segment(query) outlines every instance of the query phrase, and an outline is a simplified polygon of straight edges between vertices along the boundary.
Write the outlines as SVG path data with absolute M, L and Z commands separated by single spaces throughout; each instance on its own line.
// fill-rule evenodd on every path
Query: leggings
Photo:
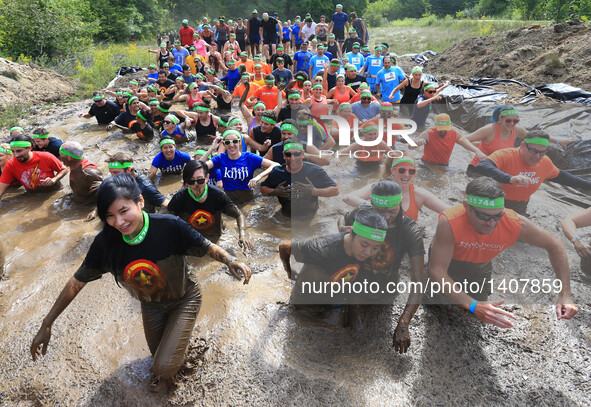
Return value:
M 158 303 L 142 302 L 141 306 L 144 330 L 147 343 L 154 360 L 153 371 L 154 375 L 166 380 L 172 378 L 179 370 L 185 360 L 185 355 L 201 304 L 201 295 L 198 284 L 196 284 L 189 288 L 186 294 L 181 299 Z

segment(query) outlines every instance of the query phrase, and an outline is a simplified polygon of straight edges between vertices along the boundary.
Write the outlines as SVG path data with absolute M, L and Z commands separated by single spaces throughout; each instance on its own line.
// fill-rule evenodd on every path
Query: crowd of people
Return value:
M 95 90 L 91 107 L 78 117 L 95 120 L 108 130 L 119 129 L 138 137 L 130 142 L 152 144 L 157 150 L 149 168 L 134 168 L 134 157 L 125 151 L 112 151 L 106 159 L 110 177 L 104 177 L 97 165 L 86 160 L 81 143 L 56 139 L 45 129 L 10 128 L 9 142 L 0 144 L 0 197 L 11 188 L 54 191 L 68 172 L 75 203 L 96 208 L 87 219 L 98 215 L 104 225 L 78 270 L 65 286 L 30 347 L 34 359 L 47 350 L 53 322 L 86 284 L 109 272 L 141 302 L 146 338 L 154 360 L 152 388 L 166 388 L 181 366 L 202 300 L 198 285 L 189 277 L 184 255 L 208 256 L 227 265 L 232 276 L 247 283 L 252 275 L 248 266 L 216 244 L 224 232 L 222 213 L 236 220 L 239 247 L 252 249 L 243 209 L 260 192 L 268 206 L 279 204 L 281 220 L 309 225 L 318 211 L 320 199 L 341 195 L 352 210 L 335 220 L 340 233 L 280 244 L 278 259 L 295 283 L 292 300 L 295 305 L 322 304 L 315 311 L 337 316 L 345 327 L 359 325 L 359 298 L 338 297 L 337 304 L 324 304 L 324 298 L 302 298 L 301 287 L 307 282 L 399 281 L 401 262 L 408 256 L 411 281 L 467 282 L 491 280 L 493 259 L 520 239 L 546 250 L 560 286 L 556 308 L 557 319 L 571 319 L 576 313 L 570 286 L 570 272 L 565 248 L 558 238 L 527 219 L 528 202 L 544 180 L 589 190 L 591 182 L 557 168 L 546 154 L 550 143 L 568 144 L 540 130 L 530 131 L 519 125 L 519 111 L 511 105 L 497 106 L 489 124 L 468 135 L 453 125 L 449 114 L 432 112 L 447 85 L 425 81 L 419 65 L 406 74 L 386 44 L 377 43 L 370 52 L 368 31 L 363 19 L 337 5 L 330 21 L 322 15 L 316 23 L 310 14 L 281 22 L 277 16 L 253 10 L 250 19 L 205 18 L 195 29 L 184 19 L 178 35 L 164 36 L 144 78 L 130 80 L 127 88 Z M 505 328 L 513 326 L 513 315 L 502 309 L 501 302 L 489 302 L 490 289 L 478 293 L 445 291 L 437 298 L 418 290 L 411 292 L 394 334 L 393 345 L 402 354 L 410 348 L 410 322 L 422 301 L 453 303 L 465 308 L 480 320 Z M 451 206 L 427 189 L 413 184 L 420 167 L 414 149 L 422 149 L 422 165 L 448 165 L 456 142 L 475 156 L 466 170 L 472 177 L 461 205 Z M 325 169 L 339 160 L 338 155 L 352 157 L 360 174 L 383 171 L 383 179 L 354 191 L 343 191 Z M 591 249 L 578 235 L 577 229 L 591 225 L 591 209 L 562 222 L 565 235 L 573 243 L 584 271 L 590 272 Z M 427 266 L 419 213 L 423 207 L 440 214 Z M 387 128 L 402 131 L 406 126 L 391 122 L 398 117 L 411 119 L 416 123 L 415 145 L 408 144 L 402 136 L 386 143 Z M 182 176 L 182 188 L 169 198 L 157 189 L 158 174 Z M 298 274 L 290 266 L 291 256 L 305 265 Z M 350 130 L 344 137 L 339 123 L 348 123 Z M 389 297 L 364 301 L 385 303 Z M 190 152 L 182 151 L 187 145 L 197 145 Z

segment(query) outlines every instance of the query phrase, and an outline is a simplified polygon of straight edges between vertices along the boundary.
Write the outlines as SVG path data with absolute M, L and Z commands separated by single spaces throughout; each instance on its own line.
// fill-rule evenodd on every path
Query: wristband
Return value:
M 231 262 L 239 260 L 237 257 L 231 257 L 227 259 L 225 263 L 229 268 L 229 266 Z
M 474 313 L 476 305 L 478 302 L 478 300 L 474 299 L 471 304 L 469 310 L 472 313 Z
M 577 241 L 580 241 L 580 237 L 579 236 L 575 236 L 572 240 L 573 243 Z

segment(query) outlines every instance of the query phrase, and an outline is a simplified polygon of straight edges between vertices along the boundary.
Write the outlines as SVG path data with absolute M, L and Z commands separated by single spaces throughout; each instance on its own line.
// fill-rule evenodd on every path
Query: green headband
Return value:
M 223 132 L 222 138 L 225 138 L 230 135 L 234 135 L 237 136 L 240 141 L 241 137 L 240 133 L 236 130 L 232 129 L 229 129 Z
M 392 162 L 391 168 L 395 167 L 397 165 L 404 163 L 408 163 L 415 167 L 415 163 L 413 159 L 408 156 L 403 156 L 396 159 Z
M 176 80 L 180 81 L 184 83 L 185 82 L 183 77 L 181 76 L 178 77 L 174 80 Z
M 131 168 L 132 166 L 132 162 L 109 162 L 108 164 L 108 168 L 111 169 L 120 169 Z
M 414 68 L 411 72 L 411 74 L 413 74 L 417 72 L 421 72 L 422 74 L 422 68 L 418 67 L 416 68 Z
M 42 139 L 49 138 L 50 135 L 48 134 L 35 134 L 35 133 L 31 136 L 35 139 Z
M 291 94 L 290 94 L 288 98 L 289 99 L 297 99 L 295 98 L 300 99 L 301 97 L 301 95 L 299 93 L 295 92 Z
M 133 96 L 129 98 L 127 104 L 128 102 L 128 106 L 129 105 L 136 100 L 139 100 L 137 96 Z
M 353 232 L 358 235 L 369 239 L 378 242 L 384 242 L 386 235 L 386 231 L 384 230 L 376 229 L 366 226 L 362 224 L 357 221 L 353 222 Z
M 365 91 L 361 93 L 360 97 L 367 97 L 372 98 L 372 94 L 369 92 L 365 92 Z
M 153 92 L 157 93 L 157 89 L 152 85 L 149 85 L 148 87 L 148 91 L 149 90 Z
M 265 82 L 268 83 L 274 83 L 275 81 L 275 79 L 265 79 Z
M 195 155 L 200 155 L 202 156 L 206 154 L 207 152 L 206 150 L 202 149 L 197 149 L 194 154 Z
M 27 148 L 32 146 L 32 144 L 30 142 L 26 141 L 11 141 L 10 143 L 10 147 L 13 148 Z
M 164 138 L 160 143 L 160 147 L 164 146 L 166 144 L 171 144 L 176 145 L 176 142 L 172 139 L 168 138 Z
M 299 143 L 287 143 L 286 145 L 285 143 L 283 150 L 284 152 L 291 149 L 295 149 L 299 150 L 304 151 L 304 147 L 303 144 Z
M 289 123 L 285 123 L 281 125 L 281 131 L 289 131 L 293 133 L 297 136 L 299 132 L 298 128 L 295 126 Z
M 215 75 L 215 71 L 212 69 L 208 69 L 207 72 L 213 75 L 214 73 Z
M 447 125 L 451 125 L 451 120 L 443 120 L 445 121 L 440 120 L 436 120 L 435 123 L 436 126 L 440 125 L 443 126 Z
M 319 83 L 317 83 L 313 85 L 312 89 L 316 89 L 318 88 L 323 89 L 323 85 Z
M 149 102 L 149 105 L 159 105 L 160 102 L 157 100 L 153 100 Z
M 158 108 L 159 110 L 165 113 L 168 113 L 170 109 L 166 109 L 162 108 L 159 104 Z
M 93 100 L 98 101 L 102 100 L 102 98 L 103 100 L 105 96 L 103 95 L 95 95 L 97 96 L 93 96 Z
M 241 77 L 244 79 L 250 79 L 250 75 L 247 73 L 243 74 Z
M 402 192 L 398 194 L 391 196 L 382 196 L 376 195 L 372 193 L 371 196 L 371 202 L 374 206 L 378 207 L 389 208 L 397 206 L 402 202 Z
M 345 102 L 340 105 L 338 109 L 339 111 L 344 109 L 351 108 L 351 104 L 347 102 Z
M 21 130 L 19 131 L 24 132 L 24 129 L 23 128 L 18 126 L 13 126 L 15 127 L 10 128 L 9 132 L 10 132 L 17 130 Z
M 473 195 L 467 195 L 466 200 L 467 203 L 472 206 L 481 208 L 486 209 L 500 209 L 504 207 L 505 201 L 504 197 L 499 197 L 495 199 L 485 198 L 487 197 L 481 197 Z
M 266 109 L 266 106 L 264 102 L 258 102 L 254 105 L 253 110 L 254 110 L 260 107 L 262 107 Z
M 226 127 L 232 127 L 235 123 L 240 122 L 241 124 L 241 119 L 239 118 L 233 117 L 235 118 L 233 118 L 228 122 L 228 126 Z
M 331 62 L 330 65 L 333 66 L 339 66 L 342 65 L 338 62 Z
M 307 80 L 302 84 L 307 85 L 311 85 L 311 82 L 308 80 Z
M 198 85 L 194 82 L 192 82 L 188 87 L 189 90 L 193 90 L 191 89 L 195 87 Z
M 151 64 L 150 63 L 149 68 L 153 69 L 157 69 L 157 66 L 155 64 Z
M 13 154 L 12 150 L 11 150 L 8 148 L 7 148 L 0 146 L 0 153 L 7 154 Z
M 137 114 L 137 116 L 141 119 L 145 121 L 149 121 L 141 114 L 141 111 L 138 111 Z
M 378 130 L 378 126 L 374 126 L 376 125 L 372 126 L 364 127 L 362 130 L 363 133 L 366 133 L 371 131 Z
M 380 110 L 385 111 L 393 111 L 394 109 L 394 107 L 393 106 L 389 106 L 385 105 L 387 106 L 380 106 Z
M 502 117 L 507 116 L 519 116 L 519 114 L 517 110 L 504 110 L 500 112 L 500 116 Z
M 205 112 L 209 112 L 210 110 L 210 108 L 203 106 L 199 106 L 199 105 L 194 108 L 194 111 Z
M 296 75 L 296 79 L 303 80 L 305 80 L 305 77 L 301 75 Z
M 262 120 L 272 125 L 275 125 L 276 123 L 276 121 L 275 120 L 271 118 L 266 116 L 262 116 L 261 119 Z
M 228 127 L 228 123 L 221 118 L 219 118 L 218 122 L 218 126 L 227 127 Z
M 423 90 L 428 90 L 435 87 L 435 85 L 433 84 L 428 84 L 426 85 L 425 85 Z
M 129 92 L 125 91 L 127 92 L 123 92 L 121 93 L 125 96 L 131 97 L 134 95 L 130 92 Z
M 118 96 L 122 96 L 123 94 L 123 92 L 121 91 L 117 91 L 116 94 Z
M 177 124 L 180 122 L 178 118 L 176 116 L 172 115 L 168 115 L 164 118 L 169 120 L 176 125 Z
M 60 154 L 71 157 L 71 158 L 79 160 L 83 158 L 83 155 L 78 156 L 73 154 L 68 151 L 62 146 L 60 146 L 59 151 Z
M 525 138 L 524 141 L 525 142 L 528 144 L 534 144 L 538 145 L 547 146 L 549 145 L 549 140 L 545 138 L 539 137 L 535 137 L 531 138 Z
M 128 83 L 131 85 L 138 85 L 138 82 L 134 80 L 132 80 Z

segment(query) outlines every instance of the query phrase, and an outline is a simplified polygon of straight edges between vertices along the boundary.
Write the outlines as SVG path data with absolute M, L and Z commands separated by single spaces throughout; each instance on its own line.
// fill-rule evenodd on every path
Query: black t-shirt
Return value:
M 141 174 L 136 176 L 135 180 L 139 187 L 146 204 L 153 206 L 145 211 L 149 212 L 153 212 L 155 207 L 161 206 L 165 202 L 166 198 L 164 197 L 147 177 L 147 176 Z M 147 205 L 146 208 L 149 206 Z
M 319 166 L 315 164 L 307 162 L 303 162 L 303 166 L 301 170 L 294 174 L 287 171 L 286 164 L 273 168 L 269 176 L 261 185 L 274 189 L 284 181 L 286 187 L 296 182 L 308 183 L 307 179 L 313 184 L 315 188 L 326 188 L 336 186 L 335 181 Z M 287 198 L 277 197 L 280 203 L 284 214 L 294 217 L 312 217 L 318 208 L 318 196 L 310 196 L 294 197 L 293 194 L 291 199 Z
M 59 150 L 61 146 L 63 143 L 63 141 L 58 139 L 54 137 L 49 137 L 49 144 L 44 148 L 39 148 L 35 145 L 33 149 L 33 151 L 39 151 L 48 152 L 55 156 L 56 158 L 60 159 Z
M 355 78 L 351 79 L 346 75 L 345 76 L 345 85 L 347 85 L 351 87 L 356 92 L 362 82 L 367 82 L 366 78 L 363 75 L 357 74 Z
M 332 58 L 337 58 L 339 49 L 338 46 L 338 44 L 335 40 L 335 42 L 333 45 L 329 44 L 327 44 L 327 52 L 328 52 L 334 57 Z
M 280 56 L 274 53 L 271 57 L 272 68 L 273 70 L 277 69 L 277 64 L 276 62 L 277 58 L 281 58 L 280 57 L 284 59 L 284 65 L 286 69 L 289 69 L 293 64 L 293 62 L 291 58 L 288 54 L 284 53 L 284 54 Z
M 388 229 L 384 246 L 379 250 L 381 251 L 364 266 L 374 277 L 374 281 L 386 282 L 399 280 L 399 268 L 403 257 L 406 253 L 410 258 L 423 255 L 425 254 L 423 239 L 423 235 L 418 225 L 408 216 L 401 214 L 394 227 Z M 344 223 L 348 226 L 352 226 L 357 212 L 365 206 L 363 205 L 346 214 Z
M 290 104 L 286 104 L 288 105 L 282 107 L 278 115 L 278 122 L 282 122 L 287 119 L 294 119 L 295 121 L 295 114 L 298 110 L 293 110 Z
M 333 89 L 336 85 L 337 73 L 332 74 L 328 72 L 327 73 L 327 89 L 329 90 Z
M 270 17 L 266 20 L 261 20 L 261 25 L 263 28 L 263 37 L 269 39 L 274 38 L 277 36 L 277 32 L 276 25 L 278 24 L 278 20 L 272 17 Z
M 249 22 L 249 34 L 252 35 L 259 35 L 259 30 L 261 26 L 261 19 L 253 17 L 248 20 Z
M 358 37 L 352 38 L 348 37 L 350 38 L 345 39 L 345 40 L 342 47 L 342 51 L 343 55 L 346 53 L 351 52 L 353 48 L 353 44 L 356 42 L 360 44 L 362 46 L 364 45 L 364 41 Z
M 221 236 L 223 223 L 221 214 L 223 213 L 231 217 L 236 218 L 240 217 L 240 212 L 238 208 L 222 190 L 218 187 L 209 185 L 208 190 L 207 199 L 202 203 L 195 201 L 191 196 L 186 187 L 175 193 L 168 206 L 168 210 L 182 219 L 203 235 L 210 237 L 217 237 Z
M 128 111 L 124 111 L 119 114 L 115 119 L 115 123 L 119 125 L 119 126 L 128 127 L 131 122 L 137 120 L 137 117 L 133 115 Z
M 162 94 L 164 94 L 166 99 L 164 100 L 171 100 L 174 96 L 174 94 L 172 94 L 166 95 L 165 94 L 165 92 L 169 87 L 175 84 L 174 80 L 168 79 L 163 83 L 159 81 L 155 82 L 155 85 L 159 87 Z
M 262 144 L 267 140 L 271 140 L 271 145 L 275 144 L 281 141 L 281 131 L 278 126 L 274 126 L 273 130 L 269 133 L 263 133 L 260 125 L 252 127 L 253 137 L 257 143 Z M 268 150 L 260 151 L 261 155 L 265 155 Z
M 95 238 L 82 265 L 73 276 L 78 280 L 85 283 L 99 279 L 104 273 L 113 273 L 118 284 L 121 283 L 134 297 L 146 302 L 162 302 L 181 298 L 194 283 L 189 278 L 185 255 L 203 257 L 209 250 L 211 243 L 185 222 L 172 215 L 151 214 L 148 232 L 143 242 L 137 245 L 130 245 L 123 241 L 122 235 L 113 229 L 101 231 Z
M 111 101 L 106 101 L 105 105 L 101 107 L 97 106 L 94 102 L 88 113 L 90 115 L 96 117 L 97 123 L 100 124 L 107 124 L 111 122 L 119 115 L 120 111 L 119 106 L 115 103 Z
M 285 142 L 281 140 L 281 142 L 273 145 L 272 148 L 272 160 L 280 164 L 285 164 L 285 159 L 283 154 L 283 150 Z M 307 147 L 307 143 L 303 141 L 301 141 L 301 142 L 304 147 L 304 151 Z
M 149 124 L 151 123 L 146 123 L 146 124 L 143 129 L 142 129 L 140 124 L 136 120 L 132 120 L 129 124 L 129 128 L 136 133 L 137 136 L 142 140 L 148 141 L 153 139 L 154 135 L 153 127 Z

